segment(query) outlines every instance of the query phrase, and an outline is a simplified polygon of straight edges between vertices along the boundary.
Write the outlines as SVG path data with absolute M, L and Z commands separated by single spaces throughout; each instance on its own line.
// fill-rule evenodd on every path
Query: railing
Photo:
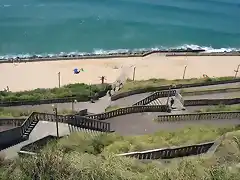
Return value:
M 140 89 L 132 90 L 130 91 L 117 94 L 114 94 L 111 98 L 112 101 L 114 101 L 118 99 L 122 98 L 136 94 L 138 94 L 142 93 L 158 91 L 169 90 L 170 87 L 171 89 L 171 85 L 164 85 L 166 86 L 152 87 L 148 87 Z M 240 82 L 240 78 L 236 78 L 236 79 L 227 80 L 217 81 L 211 81 L 199 83 L 183 84 L 178 84 L 173 88 L 176 89 L 186 88 L 195 87 L 205 86 L 214 85 L 225 84 L 229 83 L 233 83 Z
M 133 113 L 150 112 L 169 112 L 170 109 L 169 106 L 165 105 L 158 105 L 156 106 L 134 106 L 130 107 L 122 108 L 115 110 L 99 114 L 97 114 L 85 116 L 86 117 L 93 119 L 103 120 L 115 117 L 124 115 Z
M 6 144 L 11 144 L 11 142 L 15 142 L 19 140 L 24 138 L 28 138 L 29 137 L 24 137 L 24 134 L 29 127 L 32 123 L 34 121 L 52 121 L 52 122 L 56 121 L 56 116 L 53 114 L 41 113 L 33 112 L 24 122 L 22 119 L 22 125 L 18 127 L 12 128 L 12 129 L 0 132 L 0 150 L 2 146 L 3 147 L 5 148 L 10 146 Z M 57 117 L 59 122 L 64 123 L 68 123 L 68 124 L 91 130 L 105 132 L 112 132 L 110 128 L 110 123 L 103 122 L 101 121 L 97 121 L 86 117 L 71 115 L 64 116 L 62 115 L 58 115 Z M 7 122 L 10 123 L 9 119 Z M 14 124 L 15 122 L 11 123 Z
M 199 144 L 187 146 L 178 147 L 170 148 L 157 149 L 139 152 L 134 152 L 119 154 L 118 156 L 132 157 L 137 159 L 144 160 L 148 159 L 152 160 L 161 159 L 168 159 L 182 157 L 184 156 L 197 155 L 205 153 L 213 146 L 214 142 L 209 142 L 207 143 Z
M 235 111 L 237 112 L 220 112 L 202 113 L 195 113 L 183 114 L 165 115 L 159 115 L 155 120 L 160 122 L 169 121 L 173 122 L 176 121 L 200 120 L 210 120 L 227 119 L 239 119 L 240 121 L 240 111 Z
M 176 90 L 172 90 L 168 91 L 160 91 L 156 92 L 149 96 L 141 100 L 134 104 L 132 105 L 135 106 L 142 106 L 147 104 L 159 98 L 161 98 L 171 96 L 175 96 L 176 92 Z
M 89 129 L 97 131 L 106 132 L 110 132 L 110 123 L 94 120 L 86 117 L 75 115 L 68 115 L 66 116 L 60 115 L 57 116 L 58 122 L 70 124 L 76 126 L 83 128 Z M 53 114 L 40 113 L 36 113 L 35 118 L 40 121 L 46 121 L 55 122 L 56 120 L 56 116 Z
M 230 99 L 206 99 L 190 100 L 184 100 L 184 106 L 196 106 L 211 105 L 217 105 L 222 104 L 226 105 L 239 104 L 240 102 L 240 98 L 232 98 Z
M 8 127 L 8 125 L 16 127 L 19 126 L 21 126 L 25 120 L 26 119 L 20 118 L 0 118 L 0 126 L 4 126 L 7 125 Z

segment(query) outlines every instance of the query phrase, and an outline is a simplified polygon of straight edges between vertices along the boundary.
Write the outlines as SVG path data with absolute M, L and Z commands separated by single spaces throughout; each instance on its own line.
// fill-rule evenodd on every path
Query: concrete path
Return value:
M 192 125 L 200 125 L 207 124 L 222 127 L 220 126 L 232 125 L 236 125 L 240 124 L 240 120 L 238 119 L 214 120 L 184 121 L 174 122 L 170 122 L 158 123 L 153 121 L 154 117 L 161 114 L 167 114 L 165 113 L 139 113 L 135 114 L 131 114 L 123 116 L 115 117 L 104 121 L 106 122 L 110 122 L 111 124 L 111 128 L 121 135 L 139 135 L 150 134 L 156 132 L 160 130 L 175 130 L 179 128 L 181 128 Z
M 108 107 L 110 104 L 110 98 L 108 95 L 101 98 L 97 101 L 95 103 L 87 102 L 80 102 L 74 103 L 74 109 L 75 111 L 79 111 L 84 109 L 88 109 L 89 112 L 96 113 L 100 113 L 105 111 L 106 107 Z M 30 105 L 18 106 L 6 107 L 3 109 L 9 109 L 22 111 L 26 112 L 30 111 L 29 112 L 35 111 L 42 112 L 54 113 L 53 112 L 52 104 L 42 104 L 40 105 L 36 105 L 32 106 Z M 71 111 L 72 109 L 72 103 L 59 103 L 55 105 L 58 107 L 58 111 L 61 112 L 68 110 L 66 111 Z

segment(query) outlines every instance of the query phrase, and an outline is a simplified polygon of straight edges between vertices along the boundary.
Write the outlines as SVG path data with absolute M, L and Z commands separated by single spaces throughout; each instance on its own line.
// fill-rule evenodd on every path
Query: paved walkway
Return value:
M 154 117 L 156 117 L 161 114 L 163 115 L 168 113 L 138 113 L 134 114 L 130 114 L 128 115 L 115 117 L 104 121 L 106 122 L 110 122 L 111 124 L 111 128 L 121 135 L 137 135 L 150 134 L 156 132 L 160 130 L 174 130 L 188 126 L 193 125 L 208 124 L 221 127 L 221 126 L 232 125 L 236 125 L 240 124 L 240 120 L 238 119 L 233 119 L 211 120 L 186 121 L 172 122 L 168 122 L 160 123 L 153 121 Z

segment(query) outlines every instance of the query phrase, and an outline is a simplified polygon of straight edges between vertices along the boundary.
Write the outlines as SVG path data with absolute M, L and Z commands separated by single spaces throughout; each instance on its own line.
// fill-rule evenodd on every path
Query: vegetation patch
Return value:
M 107 112 L 119 109 L 122 107 L 119 106 L 108 106 L 105 110 L 105 112 Z
M 2 108 L 0 106 L 0 118 L 4 118 L 19 117 L 27 117 L 34 111 L 30 110 L 20 110 L 16 109 Z M 67 110 L 61 110 L 57 113 L 61 115 L 66 115 L 74 113 L 71 111 L 73 110 L 69 110 L 65 109 Z M 45 113 L 49 113 L 47 112 L 42 112 Z
M 8 162 L 2 160 L 0 163 L 0 180 L 12 180 L 21 179 L 28 180 L 32 179 L 83 180 L 132 180 L 137 180 L 141 179 L 148 180 L 219 180 L 238 180 L 240 176 L 240 169 L 238 165 L 240 154 L 240 132 L 233 128 L 225 129 L 218 129 L 218 135 L 223 134 L 227 131 L 234 131 L 227 134 L 223 142 L 213 157 L 208 158 L 204 158 L 200 156 L 196 157 L 186 158 L 174 160 L 167 164 L 157 161 L 153 161 L 149 163 L 144 163 L 135 159 L 123 157 L 118 157 L 108 152 L 103 155 L 104 149 L 114 144 L 116 140 L 126 144 L 130 143 L 134 144 L 134 141 L 129 142 L 125 138 L 115 135 L 104 135 L 101 137 L 91 137 L 88 135 L 72 135 L 67 139 L 62 139 L 57 143 L 53 143 L 44 149 L 36 156 L 32 156 L 21 158 Z M 170 140 L 173 138 L 178 141 L 181 137 L 176 136 L 182 134 L 176 134 L 170 137 L 169 134 L 156 134 L 149 137 L 148 142 L 153 142 L 155 137 L 159 143 L 161 137 Z M 202 131 L 200 138 L 211 132 L 211 128 L 205 132 L 201 127 Z M 193 130 L 188 136 L 190 140 L 192 134 L 196 137 Z M 116 146 L 116 149 L 121 149 L 121 146 Z M 189 127 L 184 130 L 189 132 Z M 144 142 L 144 136 L 140 136 Z M 185 132 L 182 129 L 181 133 Z M 120 152 L 118 150 L 113 152 Z M 207 127 L 203 129 L 209 129 Z
M 231 105 L 227 105 L 221 104 L 220 105 L 212 106 L 206 108 L 202 108 L 198 110 L 194 111 L 197 112 L 216 112 L 225 111 L 229 112 L 234 111 L 240 111 L 240 104 Z
M 0 100 L 1 102 L 22 101 L 35 101 L 40 100 L 49 99 L 72 98 L 76 98 L 80 101 L 85 101 L 89 100 L 89 97 L 94 95 L 94 94 L 104 90 L 110 86 L 106 84 L 94 85 L 89 85 L 81 83 L 76 83 L 78 84 L 70 84 L 59 88 L 45 89 L 37 89 L 29 91 L 11 92 L 4 91 L 0 91 Z
M 230 80 L 234 78 L 235 77 L 219 77 L 217 78 L 201 78 L 183 79 L 177 79 L 173 80 L 161 79 L 153 79 L 138 81 L 133 81 L 128 79 L 121 90 L 120 89 L 119 93 L 128 91 L 133 90 L 145 88 L 157 87 L 165 85 L 189 84 L 198 83 L 217 81 Z

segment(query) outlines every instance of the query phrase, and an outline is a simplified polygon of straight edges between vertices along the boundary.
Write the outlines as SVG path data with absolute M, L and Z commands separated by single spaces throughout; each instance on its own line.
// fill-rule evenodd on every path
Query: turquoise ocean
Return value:
M 39 54 L 80 53 L 101 53 L 130 50 L 143 49 L 155 49 L 184 48 L 189 47 L 194 49 L 200 47 L 210 51 L 219 51 L 240 50 L 240 0 L 0 0 L 0 56 L 3 57 Z

